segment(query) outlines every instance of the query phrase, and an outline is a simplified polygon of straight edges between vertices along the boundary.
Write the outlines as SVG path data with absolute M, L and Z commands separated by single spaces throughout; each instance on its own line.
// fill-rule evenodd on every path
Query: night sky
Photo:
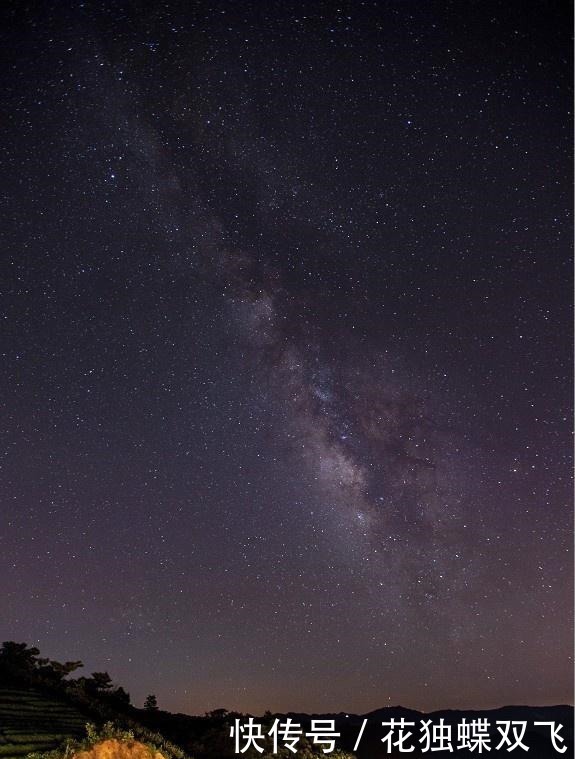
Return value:
M 393 704 L 422 709 L 572 702 L 571 265 L 571 10 L 561 2 L 409 2 L 110 2 L 4 3 L 2 9 L 2 155 L 0 640 L 25 641 L 53 659 L 83 659 L 86 673 L 107 669 L 138 705 L 152 691 L 161 707 L 195 714 L 214 708 L 361 712 Z

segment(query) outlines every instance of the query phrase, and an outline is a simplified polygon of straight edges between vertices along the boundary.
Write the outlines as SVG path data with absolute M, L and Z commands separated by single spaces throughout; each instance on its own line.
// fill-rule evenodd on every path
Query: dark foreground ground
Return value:
M 341 737 L 337 741 L 336 747 L 348 752 L 352 751 L 365 718 L 367 722 L 357 753 L 358 759 L 380 759 L 407 755 L 415 759 L 426 756 L 443 757 L 478 757 L 479 751 L 457 750 L 457 725 L 465 719 L 467 723 L 477 719 L 487 719 L 490 725 L 490 751 L 483 750 L 482 757 L 524 756 L 539 759 L 575 756 L 573 740 L 573 706 L 534 707 L 524 706 L 510 706 L 489 711 L 441 711 L 427 715 L 400 707 L 385 708 L 365 715 L 329 714 L 322 715 L 290 714 L 255 717 L 265 734 L 278 716 L 283 722 L 288 715 L 305 732 L 310 729 L 311 719 L 333 719 Z M 89 709 L 74 704 L 58 693 L 51 694 L 42 689 L 21 687 L 3 687 L 0 682 L 0 759 L 22 759 L 29 753 L 53 749 L 69 738 L 79 738 L 85 735 L 85 723 L 95 720 Z M 201 717 L 159 711 L 151 712 L 130 707 L 117 715 L 119 724 L 127 717 L 157 732 L 180 747 L 189 755 L 198 759 L 230 759 L 235 756 L 233 740 L 229 736 L 230 726 L 238 719 L 245 723 L 246 716 L 220 710 Z M 428 719 L 438 726 L 441 719 L 452 728 L 453 751 L 423 751 L 419 742 L 421 721 Z M 381 723 L 402 719 L 416 724 L 406 728 L 413 733 L 414 751 L 388 753 L 382 739 L 389 730 Z M 528 753 L 520 748 L 509 751 L 505 747 L 495 750 L 501 736 L 496 727 L 496 721 L 528 722 L 522 742 L 529 747 Z M 562 726 L 561 735 L 564 739 L 564 753 L 557 752 L 551 743 L 549 726 L 535 726 L 534 722 L 552 722 Z M 251 759 L 261 755 L 252 748 L 240 756 Z

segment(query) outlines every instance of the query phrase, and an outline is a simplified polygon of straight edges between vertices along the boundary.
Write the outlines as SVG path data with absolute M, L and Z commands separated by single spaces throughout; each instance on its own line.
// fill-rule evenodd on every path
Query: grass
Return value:
M 68 739 L 80 738 L 85 735 L 86 716 L 73 706 L 62 702 L 36 691 L 25 689 L 0 687 L 0 759 L 20 759 L 30 753 L 45 752 L 53 749 Z
M 151 731 L 124 715 L 119 715 L 120 727 L 111 721 L 98 720 L 100 727 L 93 725 L 94 716 L 82 711 L 81 707 L 49 695 L 43 691 L 24 688 L 4 687 L 0 686 L 0 759 L 22 759 L 31 753 L 30 759 L 68 759 L 74 751 L 92 746 L 95 742 L 108 739 L 137 740 L 150 748 L 152 754 L 159 750 L 166 759 L 186 759 L 183 751 L 157 733 Z

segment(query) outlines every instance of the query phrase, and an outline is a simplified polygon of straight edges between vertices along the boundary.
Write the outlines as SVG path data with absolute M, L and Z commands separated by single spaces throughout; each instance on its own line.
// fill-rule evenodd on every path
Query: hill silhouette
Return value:
M 130 702 L 130 695 L 120 686 L 114 686 L 108 673 L 92 673 L 91 677 L 70 678 L 71 673 L 83 666 L 81 662 L 60 663 L 39 657 L 39 651 L 24 644 L 5 642 L 0 650 L 0 759 L 21 759 L 29 754 L 50 751 L 74 741 L 60 756 L 81 755 L 81 759 L 142 759 L 159 754 L 165 759 L 229 759 L 236 756 L 234 742 L 230 737 L 230 726 L 253 715 L 265 736 L 277 719 L 284 721 L 288 718 L 299 724 L 304 733 L 310 730 L 312 719 L 332 719 L 340 736 L 336 743 L 337 753 L 323 754 L 320 747 L 303 737 L 297 746 L 297 757 L 307 759 L 323 756 L 342 759 L 350 756 L 364 722 L 362 738 L 355 753 L 358 759 L 380 759 L 401 754 L 388 753 L 382 739 L 388 730 L 381 723 L 402 720 L 416 724 L 411 729 L 415 750 L 409 753 L 414 759 L 432 753 L 422 751 L 417 741 L 421 720 L 431 720 L 432 725 L 442 723 L 451 728 L 455 741 L 458 723 L 486 718 L 492 727 L 491 757 L 510 756 L 505 747 L 494 750 L 501 737 L 494 728 L 497 720 L 527 723 L 523 740 L 529 747 L 529 756 L 539 759 L 573 755 L 573 707 L 566 705 L 536 707 L 511 705 L 489 710 L 442 710 L 427 714 L 400 706 L 380 708 L 363 715 L 344 713 L 307 714 L 293 712 L 282 714 L 246 715 L 219 709 L 200 716 L 172 713 L 157 708 L 155 697 L 148 697 L 146 709 L 135 708 Z M 553 747 L 548 726 L 535 726 L 534 722 L 550 722 L 560 725 L 566 751 L 560 755 Z M 247 759 L 272 756 L 271 738 L 266 738 L 263 755 L 251 747 L 241 755 Z M 434 756 L 469 757 L 479 753 L 456 749 L 452 751 L 433 751 Z M 137 743 L 147 750 L 120 748 L 117 742 L 123 734 L 133 748 Z M 295 756 L 282 747 L 281 757 Z M 106 747 L 94 750 L 95 741 L 100 747 L 107 740 Z M 85 744 L 77 743 L 87 737 L 91 739 Z M 76 755 L 69 747 L 76 746 Z

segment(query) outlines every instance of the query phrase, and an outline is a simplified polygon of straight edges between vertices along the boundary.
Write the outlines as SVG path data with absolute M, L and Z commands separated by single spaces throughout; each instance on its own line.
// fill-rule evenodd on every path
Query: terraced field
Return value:
M 85 735 L 85 726 L 88 718 L 72 706 L 54 699 L 38 691 L 14 688 L 4 688 L 0 686 L 0 759 L 21 759 L 30 752 L 51 750 L 68 737 L 81 737 Z

